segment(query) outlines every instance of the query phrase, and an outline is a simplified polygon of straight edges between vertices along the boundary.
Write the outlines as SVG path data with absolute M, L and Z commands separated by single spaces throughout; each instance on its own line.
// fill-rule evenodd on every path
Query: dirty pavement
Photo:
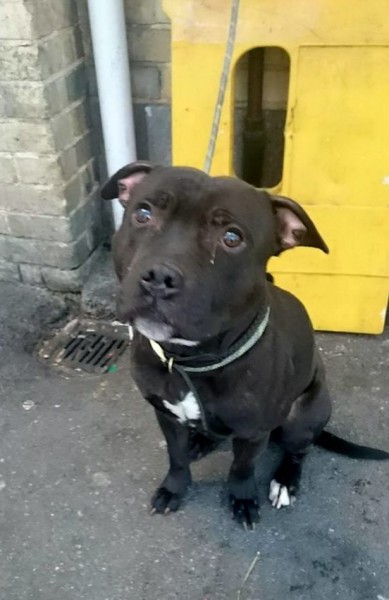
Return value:
M 0 599 L 7 600 L 278 600 L 285 598 L 293 600 L 389 600 L 389 463 L 355 461 L 313 448 L 305 464 L 300 495 L 292 508 L 275 511 L 266 499 L 269 480 L 278 456 L 278 449 L 269 449 L 258 472 L 263 509 L 261 522 L 254 533 L 247 533 L 233 522 L 228 512 L 224 484 L 230 460 L 229 446 L 193 465 L 194 484 L 181 511 L 166 517 L 148 515 L 148 499 L 166 471 L 166 450 L 151 409 L 141 398 L 128 374 L 128 351 L 122 356 L 115 371 L 102 375 L 81 373 L 48 366 L 39 361 L 33 352 L 40 338 L 66 323 L 77 309 L 75 304 L 40 289 L 3 282 L 0 286 Z M 354 441 L 389 449 L 389 328 L 381 337 L 317 333 L 317 340 L 325 362 L 335 405 L 330 430 Z

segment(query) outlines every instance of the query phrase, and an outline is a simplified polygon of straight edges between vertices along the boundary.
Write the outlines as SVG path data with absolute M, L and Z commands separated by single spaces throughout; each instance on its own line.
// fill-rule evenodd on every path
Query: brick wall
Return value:
M 95 256 L 100 237 L 100 209 L 95 197 L 96 179 L 91 141 L 91 124 L 87 102 L 88 88 L 84 49 L 77 3 L 71 0 L 3 0 L 0 4 L 0 278 L 17 280 L 63 290 L 78 290 L 86 276 Z

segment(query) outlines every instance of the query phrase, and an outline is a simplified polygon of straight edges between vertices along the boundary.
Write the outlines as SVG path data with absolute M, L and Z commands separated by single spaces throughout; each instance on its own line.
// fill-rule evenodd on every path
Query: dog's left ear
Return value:
M 136 161 L 125 166 L 118 170 L 102 187 L 100 191 L 101 197 L 106 200 L 111 200 L 115 198 L 118 198 L 123 207 L 126 207 L 134 187 L 149 173 L 157 166 L 148 161 Z
M 272 201 L 279 227 L 279 238 L 280 246 L 278 254 L 285 250 L 298 246 L 305 246 L 317 248 L 328 254 L 329 249 L 317 230 L 314 224 L 308 215 L 298 203 L 291 199 L 283 196 L 271 195 Z

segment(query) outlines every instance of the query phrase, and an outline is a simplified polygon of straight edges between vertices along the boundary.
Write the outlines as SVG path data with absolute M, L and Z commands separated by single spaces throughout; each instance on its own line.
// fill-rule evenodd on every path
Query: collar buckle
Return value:
M 157 355 L 163 364 L 167 366 L 169 373 L 172 373 L 173 368 L 174 358 L 173 357 L 167 358 L 162 347 L 162 346 L 153 340 L 149 340 L 151 346 L 156 355 Z

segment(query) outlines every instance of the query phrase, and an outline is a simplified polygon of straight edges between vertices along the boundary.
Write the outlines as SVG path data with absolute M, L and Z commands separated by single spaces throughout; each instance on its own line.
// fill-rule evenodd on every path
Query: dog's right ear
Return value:
M 133 190 L 142 179 L 156 167 L 153 163 L 146 161 L 136 161 L 125 166 L 118 170 L 102 187 L 100 192 L 103 199 L 110 200 L 118 198 L 123 207 L 126 207 Z

